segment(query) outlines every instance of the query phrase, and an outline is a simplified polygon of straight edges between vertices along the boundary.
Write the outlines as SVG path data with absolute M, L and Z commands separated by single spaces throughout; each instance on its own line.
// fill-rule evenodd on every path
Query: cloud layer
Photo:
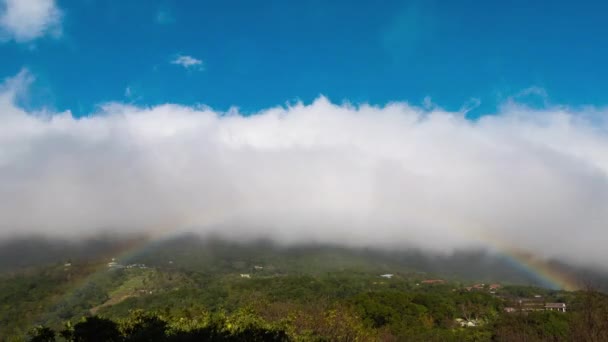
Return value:
M 29 233 L 78 236 L 104 229 L 143 231 L 163 229 L 214 232 L 238 239 L 269 237 L 281 242 L 317 241 L 387 247 L 413 246 L 435 251 L 482 246 L 493 248 L 517 247 L 543 255 L 588 264 L 599 264 L 608 258 L 605 242 L 608 238 L 608 123 L 606 110 L 587 108 L 576 110 L 555 106 L 534 110 L 511 101 L 504 104 L 498 113 L 471 122 L 460 112 L 448 112 L 427 103 L 425 109 L 399 102 L 380 106 L 334 104 L 322 97 L 311 103 L 265 109 L 254 116 L 241 116 L 235 109 L 223 114 L 204 107 L 188 107 L 170 104 L 147 108 L 113 103 L 84 118 L 74 119 L 70 113 L 26 112 L 14 104 L 14 98 L 28 78 L 26 72 L 5 83 L 0 95 L 0 237 Z
M 18 42 L 27 42 L 43 36 L 49 34 L 57 36 L 61 33 L 61 13 L 54 0 L 0 0 L 0 39 L 13 39 Z

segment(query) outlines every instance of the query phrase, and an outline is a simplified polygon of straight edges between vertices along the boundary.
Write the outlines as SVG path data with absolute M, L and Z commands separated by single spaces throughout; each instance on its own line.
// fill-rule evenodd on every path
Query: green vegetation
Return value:
M 192 340 L 231 341 L 249 340 L 258 341 L 512 341 L 577 340 L 600 341 L 608 340 L 608 296 L 593 291 L 567 292 L 528 286 L 506 285 L 491 293 L 488 286 L 468 291 L 473 282 L 452 278 L 434 284 L 422 283 L 426 279 L 435 279 L 439 276 L 416 272 L 387 260 L 333 251 L 291 251 L 289 256 L 265 249 L 250 250 L 228 246 L 220 253 L 202 249 L 199 253 L 183 247 L 138 255 L 138 259 L 118 262 L 145 262 L 147 267 L 108 267 L 107 262 L 76 262 L 29 269 L 0 276 L 0 341 L 188 341 Z M 569 312 L 504 312 L 519 299 L 541 297 L 544 302 L 567 302 Z M 385 273 L 393 274 L 391 279 L 379 276 Z

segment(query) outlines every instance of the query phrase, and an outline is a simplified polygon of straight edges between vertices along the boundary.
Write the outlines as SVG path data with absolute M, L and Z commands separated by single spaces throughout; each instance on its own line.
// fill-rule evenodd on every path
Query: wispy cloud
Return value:
M 57 37 L 61 34 L 61 24 L 62 14 L 54 0 L 0 0 L 0 40 L 14 40 L 18 42 L 28 42 L 44 36 L 49 35 Z
M 178 55 L 176 58 L 171 61 L 171 64 L 179 65 L 187 69 L 198 70 L 203 70 L 203 61 L 201 60 L 188 55 Z

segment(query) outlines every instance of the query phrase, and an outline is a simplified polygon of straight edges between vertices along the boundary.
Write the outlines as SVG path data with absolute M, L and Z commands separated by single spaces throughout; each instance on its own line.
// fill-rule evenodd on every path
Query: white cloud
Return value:
M 61 33 L 61 19 L 62 15 L 54 0 L 0 0 L 0 39 L 8 40 L 13 39 L 18 42 L 26 42 L 31 41 L 46 35 L 59 36 Z
M 175 59 L 171 61 L 171 64 L 180 65 L 185 68 L 188 69 L 193 69 L 202 70 L 203 68 L 203 61 L 187 55 L 180 55 L 175 58 Z
M 13 104 L 12 95 L 20 82 L 14 80 L 0 92 L 0 227 L 0 237 L 33 232 L 75 237 L 107 227 L 129 232 L 164 229 L 219 233 L 237 239 L 269 237 L 281 242 L 322 241 L 344 244 L 395 247 L 417 246 L 428 250 L 448 252 L 456 248 L 510 246 L 573 262 L 605 265 L 608 255 L 605 242 L 608 238 L 608 110 L 588 108 L 578 110 L 555 106 L 537 110 L 508 101 L 497 114 L 471 122 L 461 112 L 446 112 L 435 105 L 429 110 L 398 102 L 379 107 L 336 105 L 321 97 L 312 104 L 270 108 L 246 118 L 233 111 L 227 113 L 170 104 L 151 107 L 139 107 L 116 103 L 103 106 L 98 113 L 76 120 L 68 113 L 27 113 Z

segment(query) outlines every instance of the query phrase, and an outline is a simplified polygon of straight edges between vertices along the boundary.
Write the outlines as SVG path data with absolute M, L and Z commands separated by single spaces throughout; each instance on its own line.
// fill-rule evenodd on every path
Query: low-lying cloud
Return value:
M 388 247 L 419 247 L 437 252 L 469 247 L 517 247 L 548 257 L 558 257 L 576 263 L 598 264 L 607 259 L 608 187 L 608 123 L 606 110 L 594 108 L 571 109 L 554 105 L 535 110 L 512 101 L 503 104 L 498 113 L 470 121 L 460 112 L 449 112 L 433 106 L 417 107 L 400 102 L 380 106 L 335 104 L 322 97 L 310 104 L 297 104 L 266 109 L 247 117 L 235 110 L 221 113 L 205 107 L 190 107 L 170 104 L 151 107 L 137 107 L 119 103 L 108 104 L 89 116 L 76 119 L 70 113 L 28 112 L 15 105 L 15 96 L 27 77 L 23 74 L 5 83 L 0 98 L 0 237 L 34 233 L 77 237 L 106 229 L 130 232 L 161 230 L 212 232 L 236 239 L 267 237 L 286 243 L 319 241 L 343 244 Z

